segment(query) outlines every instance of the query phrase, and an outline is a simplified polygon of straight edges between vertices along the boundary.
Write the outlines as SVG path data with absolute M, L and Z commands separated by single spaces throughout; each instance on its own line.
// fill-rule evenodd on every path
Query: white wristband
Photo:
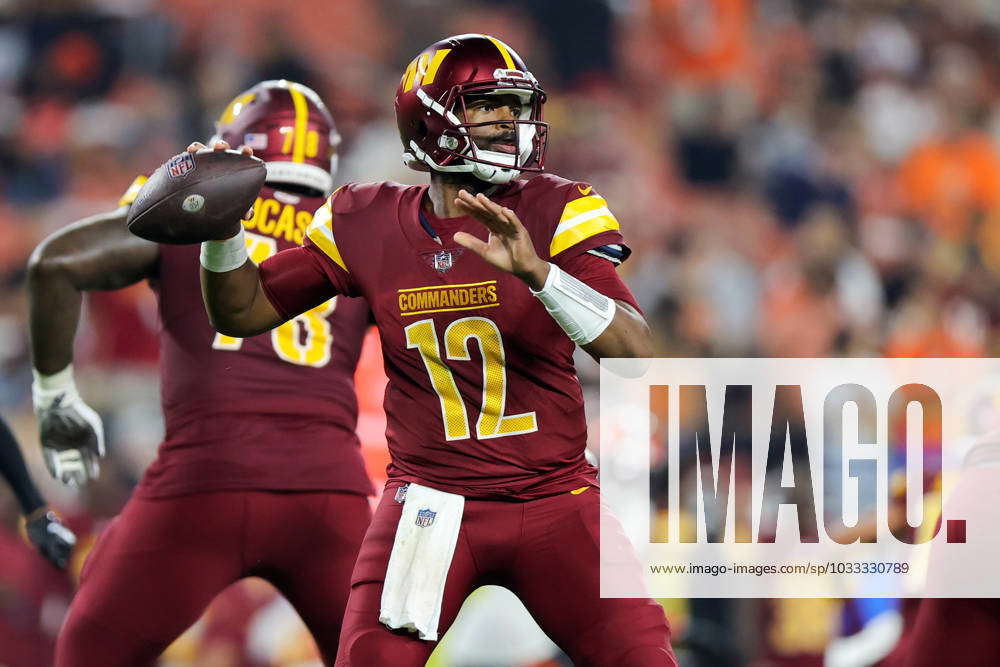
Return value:
M 612 322 L 616 311 L 616 302 L 561 270 L 558 266 L 550 263 L 550 269 L 542 289 L 538 291 L 530 290 L 542 302 L 552 317 L 574 342 L 580 345 L 585 345 L 597 339 Z
M 32 389 L 33 404 L 37 408 L 48 408 L 56 398 L 61 395 L 74 396 L 78 395 L 73 375 L 73 366 L 71 362 L 67 367 L 56 373 L 49 375 L 43 374 L 32 367 L 33 380 Z
M 247 252 L 244 232 L 242 228 L 236 235 L 228 239 L 220 241 L 208 241 L 201 243 L 200 264 L 208 271 L 220 273 L 231 271 L 241 267 L 249 258 Z

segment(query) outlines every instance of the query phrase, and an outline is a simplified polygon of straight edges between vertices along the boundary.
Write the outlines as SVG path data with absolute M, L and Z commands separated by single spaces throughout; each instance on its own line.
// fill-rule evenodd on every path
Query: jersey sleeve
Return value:
M 129 206 L 133 203 L 142 187 L 148 179 L 148 176 L 144 175 L 139 175 L 134 180 L 118 201 L 118 207 Z
M 597 193 L 590 184 L 575 182 L 562 189 L 562 207 L 550 238 L 549 257 L 558 264 L 563 259 L 586 253 L 599 257 L 613 265 L 621 264 L 631 253 L 623 238 L 618 220 L 611 211 L 605 199 Z
M 617 272 L 613 262 L 588 252 L 575 255 L 566 256 L 554 261 L 560 268 L 603 295 L 613 299 L 622 301 L 630 305 L 641 313 L 642 311 L 630 289 L 626 286 Z
M 314 213 L 311 224 L 307 227 L 302 246 L 282 251 L 266 259 L 259 267 L 261 284 L 266 297 L 278 313 L 288 319 L 308 310 L 337 295 L 360 296 L 359 291 L 342 256 L 333 233 L 333 203 L 339 189 Z
M 282 317 L 287 320 L 321 304 L 332 297 L 342 293 L 330 279 L 325 269 L 325 264 L 315 251 L 307 247 L 299 247 L 285 250 L 273 255 L 260 264 L 259 273 L 262 289 L 269 302 Z
M 306 231 L 303 246 L 319 259 L 327 276 L 339 293 L 348 296 L 359 296 L 360 292 L 354 280 L 334 234 L 335 220 L 334 212 L 338 197 L 349 186 L 343 186 L 334 192 L 314 214 L 313 219 Z

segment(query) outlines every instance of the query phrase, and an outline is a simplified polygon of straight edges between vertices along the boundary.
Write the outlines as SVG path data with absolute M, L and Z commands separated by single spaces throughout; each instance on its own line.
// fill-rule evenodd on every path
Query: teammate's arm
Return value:
M 463 189 L 455 201 L 458 206 L 487 226 L 491 233 L 487 243 L 468 233 L 459 232 L 454 235 L 455 242 L 480 255 L 485 261 L 520 278 L 542 299 L 549 311 L 570 337 L 595 359 L 615 357 L 651 357 L 653 348 L 651 334 L 644 317 L 625 301 L 609 299 L 538 256 L 528 232 L 512 210 L 498 205 L 482 194 L 472 195 Z M 561 308 L 559 301 L 565 301 L 562 295 L 569 295 L 568 309 Z
M 83 291 L 118 289 L 154 275 L 158 257 L 157 245 L 130 235 L 126 228 L 127 207 L 122 205 L 118 210 L 78 221 L 47 238 L 34 251 L 29 261 L 28 278 L 30 316 L 29 325 L 34 377 L 32 392 L 45 461 L 51 475 L 65 484 L 78 486 L 97 476 L 99 469 L 98 459 L 104 454 L 103 426 L 97 413 L 82 400 L 73 381 L 73 343 L 78 325 Z
M 131 235 L 126 229 L 127 206 L 114 211 L 81 220 L 53 234 L 36 247 L 29 261 L 28 274 L 31 344 L 34 368 L 44 374 L 54 374 L 66 368 L 72 361 L 74 340 L 79 320 L 83 291 L 112 290 L 130 285 L 153 276 L 158 258 L 158 245 Z
M 57 516 L 47 507 L 44 499 L 31 478 L 18 445 L 6 422 L 0 417 L 0 474 L 12 488 L 21 508 L 28 538 L 44 557 L 58 567 L 65 568 L 68 563 L 70 553 L 76 541 L 75 535 L 63 525 Z
M 45 501 L 30 476 L 19 447 L 12 433 L 4 420 L 0 417 L 0 474 L 12 489 L 18 501 L 23 515 L 28 516 L 45 507 Z

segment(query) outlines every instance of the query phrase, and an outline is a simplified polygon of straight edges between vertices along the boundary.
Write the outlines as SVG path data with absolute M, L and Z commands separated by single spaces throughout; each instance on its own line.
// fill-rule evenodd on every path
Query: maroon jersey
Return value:
M 388 473 L 391 480 L 413 481 L 471 497 L 535 498 L 596 483 L 596 470 L 585 461 L 586 424 L 581 390 L 572 361 L 574 345 L 519 278 L 491 266 L 453 242 L 453 234 L 461 229 L 485 240 L 488 230 L 471 217 L 441 220 L 421 210 L 427 187 L 379 183 L 341 187 L 316 214 L 304 247 L 264 263 L 261 273 L 265 292 L 279 312 L 293 313 L 334 293 L 363 296 L 370 302 L 380 332 L 389 382 L 384 403 L 391 460 Z M 608 296 L 634 302 L 611 264 L 627 256 L 617 221 L 591 186 L 547 175 L 513 183 L 492 196 L 493 200 L 514 210 L 528 229 L 540 257 L 552 260 Z
M 158 295 L 160 320 L 161 397 L 166 433 L 155 462 L 148 469 L 137 491 L 143 497 L 158 497 L 219 490 L 327 490 L 372 493 L 355 432 L 357 409 L 353 378 L 368 320 L 368 306 L 363 300 L 340 297 L 325 302 L 268 333 L 241 340 L 216 333 L 208 322 L 201 296 L 198 246 L 161 245 L 157 277 L 149 282 Z M 302 197 L 265 187 L 255 203 L 253 219 L 244 223 L 249 255 L 257 263 L 285 248 L 300 245 L 315 209 L 324 199 Z

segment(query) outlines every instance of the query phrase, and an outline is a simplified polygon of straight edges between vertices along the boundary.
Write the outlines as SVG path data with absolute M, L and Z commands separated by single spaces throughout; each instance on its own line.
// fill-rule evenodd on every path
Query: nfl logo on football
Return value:
M 439 251 L 433 257 L 433 268 L 440 272 L 446 272 L 452 268 L 453 260 L 452 253 L 449 251 Z
M 418 512 L 415 522 L 418 527 L 428 527 L 432 525 L 436 516 L 436 512 L 426 509 L 420 509 Z
M 168 174 L 172 178 L 176 178 L 181 177 L 195 168 L 194 157 L 189 153 L 186 152 L 171 159 L 166 165 Z

